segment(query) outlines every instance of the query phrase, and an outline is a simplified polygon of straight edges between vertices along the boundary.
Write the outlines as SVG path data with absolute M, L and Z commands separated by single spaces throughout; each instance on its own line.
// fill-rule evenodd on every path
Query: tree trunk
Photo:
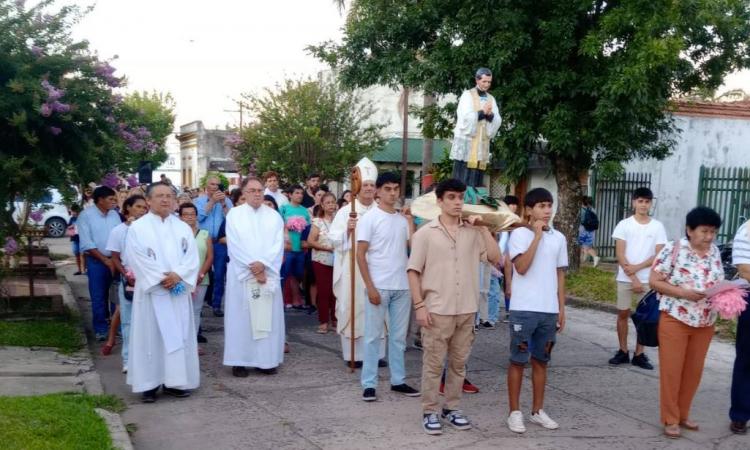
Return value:
M 557 210 L 554 221 L 555 228 L 566 236 L 568 247 L 569 271 L 578 271 L 580 264 L 580 248 L 578 244 L 578 233 L 580 221 L 580 211 L 583 193 L 579 170 L 572 164 L 562 160 L 553 162 L 558 191 Z
M 433 163 L 433 139 L 429 137 L 424 137 L 423 140 L 422 163 L 421 171 L 423 176 L 428 173 Z M 428 107 L 434 105 L 436 101 L 435 95 L 425 94 L 423 96 L 423 107 Z

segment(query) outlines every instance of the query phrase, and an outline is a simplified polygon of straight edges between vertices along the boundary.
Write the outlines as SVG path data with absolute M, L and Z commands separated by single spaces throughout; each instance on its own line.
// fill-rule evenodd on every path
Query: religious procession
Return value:
M 311 174 L 306 187 L 293 185 L 280 192 L 277 172 L 244 177 L 230 199 L 220 190 L 218 177 L 208 178 L 205 194 L 179 202 L 170 182 L 152 182 L 141 195 L 127 197 L 120 212 L 127 220 L 119 224 L 118 213 L 105 207 L 116 205 L 114 190 L 102 186 L 93 190 L 93 203 L 76 220 L 81 252 L 86 253 L 92 300 L 103 283 L 95 282 L 96 273 L 112 264 L 121 278 L 117 288 L 119 321 L 111 321 L 110 338 L 119 323 L 122 330 L 122 369 L 127 383 L 145 404 L 156 402 L 162 394 L 184 399 L 200 387 L 201 315 L 212 271 L 212 312 L 224 322 L 223 366 L 235 377 L 247 378 L 252 370 L 272 376 L 295 354 L 285 339 L 285 311 L 308 309 L 319 318 L 318 334 L 337 333 L 340 337 L 340 360 L 351 372 L 359 368 L 363 402 L 378 401 L 379 368 L 388 368 L 390 390 L 406 397 L 421 397 L 421 416 L 415 421 L 427 435 L 442 435 L 445 425 L 460 430 L 472 429 L 472 421 L 461 407 L 461 394 L 479 391 L 466 377 L 466 367 L 478 329 L 497 327 L 502 296 L 509 336 L 507 383 L 507 428 L 525 434 L 527 422 L 552 431 L 562 426 L 544 410 L 547 371 L 558 336 L 566 327 L 565 271 L 568 266 L 568 242 L 552 223 L 555 199 L 545 188 L 529 189 L 522 201 L 510 195 L 500 202 L 482 195 L 481 185 L 490 157 L 489 146 L 501 123 L 498 105 L 488 90 L 492 81 L 492 71 L 482 67 L 475 72 L 476 86 L 464 92 L 459 101 L 451 153 L 452 175 L 406 206 L 400 203 L 400 175 L 381 171 L 366 157 L 350 171 L 350 188 L 340 200 L 320 184 L 319 175 Z M 632 364 L 646 370 L 654 369 L 643 349 L 649 339 L 658 339 L 661 419 L 666 437 L 678 439 L 685 430 L 700 430 L 690 414 L 717 316 L 728 312 L 720 301 L 735 284 L 725 284 L 720 256 L 713 243 L 722 218 L 708 207 L 695 207 L 686 216 L 686 237 L 669 243 L 662 224 L 649 216 L 653 194 L 645 187 L 633 191 L 634 215 L 618 224 L 614 232 L 620 264 L 617 331 L 622 346 L 609 364 L 631 363 L 626 341 L 632 299 L 652 289 L 660 299 L 651 315 L 658 315 L 658 328 L 640 324 Z M 750 381 L 738 350 L 732 389 L 732 430 L 742 431 L 750 411 Z M 411 334 L 423 354 L 420 385 L 407 384 L 404 355 Z M 735 236 L 734 261 L 742 277 L 750 265 L 743 252 L 750 241 L 745 223 Z M 521 412 L 521 393 L 526 367 L 531 366 L 532 395 L 530 413 Z M 107 355 L 113 350 L 112 338 L 101 349 Z M 646 295 L 637 310 L 648 308 Z M 306 304 L 313 288 L 316 301 Z
M 99 2 L 88 0 L 0 1 L 0 230 L 0 449 L 391 449 L 415 447 L 495 449 L 750 449 L 750 151 L 750 8 L 747 1 L 697 2 L 532 2 L 309 0 L 279 4 L 259 2 Z

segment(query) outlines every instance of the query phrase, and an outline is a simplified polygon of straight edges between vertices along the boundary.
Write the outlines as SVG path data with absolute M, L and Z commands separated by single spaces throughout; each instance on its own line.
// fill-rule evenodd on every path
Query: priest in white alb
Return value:
M 231 366 L 233 375 L 239 377 L 247 377 L 251 367 L 264 374 L 274 374 L 283 361 L 285 332 L 283 299 L 280 282 L 280 272 L 284 250 L 284 225 L 280 214 L 263 203 L 264 187 L 259 178 L 248 177 L 243 180 L 241 187 L 245 203 L 230 210 L 226 218 L 226 232 L 229 258 L 225 302 L 224 328 L 225 332 L 224 365 Z
M 352 268 L 351 261 L 351 232 L 356 229 L 357 218 L 360 218 L 369 211 L 377 206 L 375 201 L 377 169 L 373 162 L 367 158 L 362 158 L 357 164 L 361 177 L 361 190 L 357 196 L 355 202 L 356 218 L 350 218 L 351 204 L 345 206 L 338 210 L 331 226 L 328 236 L 333 243 L 334 251 L 333 287 L 336 302 L 337 331 L 340 335 L 343 359 L 348 363 L 351 359 L 351 326 L 350 322 L 351 288 L 351 271 L 355 269 L 355 320 L 354 325 L 355 347 L 354 360 L 357 366 L 361 366 L 364 355 L 364 309 L 367 299 L 364 282 L 356 264 Z M 383 335 L 380 356 L 381 360 L 385 355 L 385 340 Z
M 199 387 L 200 376 L 195 324 L 192 311 L 192 291 L 196 284 L 199 268 L 199 256 L 192 231 L 189 226 L 172 214 L 176 196 L 170 185 L 158 182 L 148 186 L 147 195 L 150 212 L 137 220 L 130 226 L 126 240 L 126 252 L 136 280 L 133 303 L 127 383 L 131 385 L 134 392 L 141 392 L 143 403 L 155 402 L 158 389 L 162 387 L 165 394 L 180 397 L 189 397 L 189 390 Z

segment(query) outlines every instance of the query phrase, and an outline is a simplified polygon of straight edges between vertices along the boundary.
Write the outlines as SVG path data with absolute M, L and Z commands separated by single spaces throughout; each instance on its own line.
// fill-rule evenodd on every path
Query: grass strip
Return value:
M 0 345 L 10 346 L 39 347 L 53 347 L 64 353 L 72 353 L 82 348 L 82 339 L 76 318 L 46 319 L 0 321 Z
M 116 412 L 124 411 L 124 403 L 118 398 L 111 395 L 92 395 L 77 393 L 62 393 L 37 396 L 9 397 L 0 396 L 0 444 L 3 448 L 14 448 L 30 450 L 43 449 L 112 449 L 112 442 L 105 422 L 93 409 L 101 408 Z

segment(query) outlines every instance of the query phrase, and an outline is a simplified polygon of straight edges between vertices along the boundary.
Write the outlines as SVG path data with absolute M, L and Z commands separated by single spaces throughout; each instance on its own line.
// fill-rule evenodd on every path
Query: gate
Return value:
M 712 168 L 701 166 L 700 171 L 698 193 L 698 204 L 710 207 L 719 213 L 723 222 L 717 236 L 717 242 L 724 243 L 732 240 L 738 227 L 750 217 L 750 168 L 740 168 L 716 167 Z
M 594 206 L 600 223 L 595 235 L 594 245 L 601 259 L 612 260 L 616 259 L 615 252 L 615 244 L 611 236 L 617 223 L 631 214 L 631 202 L 632 192 L 639 187 L 651 188 L 651 173 L 625 173 L 615 178 L 598 179 L 595 172 L 592 176 L 592 181 Z

